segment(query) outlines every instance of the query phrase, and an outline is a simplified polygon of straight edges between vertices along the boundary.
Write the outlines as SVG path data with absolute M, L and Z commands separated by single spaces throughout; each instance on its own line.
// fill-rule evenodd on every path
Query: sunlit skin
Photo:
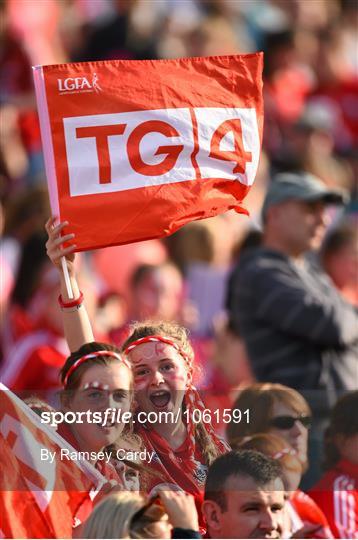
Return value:
M 183 281 L 180 273 L 178 269 L 171 265 L 166 265 L 155 269 L 142 280 L 133 291 L 133 309 L 135 317 L 140 320 L 145 318 L 160 320 L 165 320 L 169 321 L 177 318 L 181 306 L 183 291 Z
M 358 251 L 358 243 L 352 243 L 351 245 L 345 246 L 335 253 L 327 257 L 324 267 L 338 288 L 342 288 L 347 285 L 357 286 Z
M 293 494 L 298 488 L 301 481 L 302 475 L 302 470 L 296 469 L 290 469 L 286 467 L 283 464 L 282 468 L 285 488 L 288 493 L 289 496 Z
M 223 511 L 215 501 L 205 500 L 202 507 L 210 538 L 281 538 L 284 522 L 285 491 L 282 480 L 278 478 L 263 486 L 258 486 L 251 477 L 231 475 L 227 480 L 223 490 L 227 505 Z
M 187 371 L 184 359 L 174 347 L 163 343 L 154 342 L 137 345 L 128 355 L 133 367 L 134 378 L 135 398 L 139 410 L 149 412 L 171 411 L 176 415 L 182 406 L 186 386 L 188 379 Z M 163 422 L 150 425 L 170 441 L 172 448 L 179 446 L 185 440 L 186 432 L 184 424 L 181 419 L 177 425 Z
M 118 363 L 112 363 L 106 366 L 102 365 L 94 365 L 88 368 L 81 378 L 79 388 L 75 390 L 73 395 L 63 399 L 63 411 L 84 412 L 88 410 L 104 412 L 107 408 L 114 408 L 119 409 L 123 412 L 129 411 L 131 402 L 131 374 L 129 369 L 125 365 Z M 84 419 L 84 423 L 72 423 L 68 425 L 75 437 L 81 451 L 98 452 L 102 450 L 105 446 L 112 444 L 118 440 L 123 430 L 125 424 L 119 423 L 112 425 L 104 426 L 94 423 L 87 423 Z
M 328 219 L 325 210 L 325 205 L 322 201 L 314 202 L 309 202 L 294 200 L 289 200 L 276 205 L 268 209 L 267 217 L 264 230 L 264 245 L 271 248 L 284 253 L 295 258 L 299 258 L 307 251 L 319 248 L 320 246 L 328 224 Z
M 307 451 L 308 433 L 308 429 L 302 425 L 299 421 L 296 421 L 294 425 L 291 429 L 285 430 L 278 429 L 275 427 L 271 427 L 268 432 L 285 439 L 289 444 L 297 453 L 298 458 L 304 465 L 307 461 Z M 279 401 L 275 401 L 273 407 L 272 414 L 272 418 L 279 416 L 292 416 L 296 417 L 300 415 L 292 408 Z
M 171 537 L 172 526 L 170 525 L 167 514 L 162 519 L 152 524 L 148 527 L 151 533 L 153 538 L 164 539 L 170 539 Z

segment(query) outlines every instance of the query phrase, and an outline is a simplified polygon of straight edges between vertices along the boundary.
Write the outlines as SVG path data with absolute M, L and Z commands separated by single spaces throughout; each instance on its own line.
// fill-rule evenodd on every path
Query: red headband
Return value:
M 191 363 L 191 361 L 187 353 L 185 353 L 181 347 L 177 343 L 172 340 L 168 338 L 163 337 L 159 335 L 153 335 L 137 339 L 137 340 L 129 344 L 124 351 L 126 355 L 137 346 L 145 343 L 152 342 L 162 342 L 166 344 L 170 345 L 176 349 L 181 355 L 185 360 L 186 362 Z
M 117 359 L 120 361 L 130 369 L 131 367 L 125 358 L 124 358 L 118 353 L 114 351 L 100 350 L 102 351 L 96 351 L 88 354 L 82 357 L 75 361 L 68 371 L 64 378 L 63 383 L 64 387 L 66 387 L 69 378 L 74 371 L 81 365 L 88 360 L 102 356 L 109 356 Z
M 137 346 L 149 342 L 163 342 L 175 348 L 183 358 L 187 365 L 189 378 L 188 385 L 185 395 L 187 406 L 193 410 L 200 409 L 202 413 L 206 410 L 198 392 L 192 383 L 193 369 L 192 359 L 187 355 L 179 345 L 170 339 L 158 335 L 154 335 L 141 338 L 128 345 L 124 351 L 126 355 Z M 191 458 L 190 460 L 192 465 L 193 473 L 196 469 L 197 463 L 195 460 L 196 436 L 195 438 L 196 427 L 189 414 L 188 425 L 188 432 Z M 223 440 L 217 436 L 211 424 L 212 423 L 205 423 L 204 427 L 218 449 L 223 453 L 229 451 L 229 448 Z

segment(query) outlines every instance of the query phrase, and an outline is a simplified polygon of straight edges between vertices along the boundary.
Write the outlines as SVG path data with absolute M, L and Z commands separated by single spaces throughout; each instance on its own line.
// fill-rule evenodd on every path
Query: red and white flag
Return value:
M 61 448 L 68 449 L 73 457 L 76 452 L 66 441 L 50 428 L 41 423 L 40 418 L 19 398 L 0 383 L 0 538 L 72 538 L 72 529 L 78 511 L 83 511 L 84 506 L 91 508 L 90 491 L 96 489 L 105 482 L 105 478 L 89 463 L 83 460 L 75 461 L 61 458 Z M 49 457 L 52 451 L 53 462 Z
M 134 61 L 122 60 L 66 64 L 34 67 L 34 77 L 52 211 L 57 216 L 70 222 L 69 232 L 75 232 L 78 251 L 161 237 L 172 233 L 187 222 L 213 216 L 231 209 L 247 214 L 241 203 L 254 180 L 258 165 L 263 125 L 262 78 L 263 54 L 253 54 L 216 57 Z

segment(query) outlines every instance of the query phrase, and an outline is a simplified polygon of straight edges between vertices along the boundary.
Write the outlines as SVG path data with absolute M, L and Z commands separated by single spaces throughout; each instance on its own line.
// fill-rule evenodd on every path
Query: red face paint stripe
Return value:
M 178 344 L 168 338 L 160 336 L 154 335 L 141 338 L 128 345 L 124 351 L 124 354 L 127 354 L 136 347 L 142 344 L 150 342 L 161 342 L 165 344 L 171 345 L 173 347 L 182 355 L 185 360 L 189 360 L 188 355 L 182 350 Z

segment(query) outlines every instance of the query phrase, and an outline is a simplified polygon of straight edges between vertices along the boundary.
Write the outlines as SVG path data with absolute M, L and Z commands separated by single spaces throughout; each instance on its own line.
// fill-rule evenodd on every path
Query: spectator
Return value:
M 192 494 L 199 494 L 205 481 L 208 466 L 219 455 L 227 450 L 227 445 L 215 432 L 210 422 L 200 419 L 197 423 L 190 412 L 194 409 L 203 410 L 205 407 L 193 383 L 193 378 L 195 367 L 194 352 L 190 343 L 186 329 L 174 323 L 149 321 L 133 324 L 129 337 L 122 346 L 123 352 L 128 359 L 133 369 L 137 419 L 135 427 L 142 439 L 147 450 L 155 452 L 156 458 L 154 462 L 150 461 L 151 467 L 160 473 L 157 479 L 148 486 L 149 491 L 161 483 L 162 474 L 166 476 L 166 484 L 176 485 Z M 74 269 L 74 246 L 61 247 L 61 243 L 74 239 L 73 233 L 61 237 L 61 232 L 66 225 L 65 221 L 54 227 L 54 218 L 50 218 L 45 226 L 49 236 L 47 244 L 48 255 L 53 263 L 60 271 L 61 290 L 64 328 L 70 349 L 75 350 L 84 344 L 93 341 L 92 328 L 83 301 L 83 296 L 79 290 Z M 65 255 L 73 290 L 76 300 L 69 302 L 60 260 Z M 164 423 L 161 419 L 159 411 L 172 413 Z M 77 309 L 72 310 L 74 302 Z
M 334 284 L 346 300 L 354 305 L 358 306 L 358 235 L 357 230 L 353 224 L 345 223 L 337 227 L 328 234 L 323 243 L 320 255 L 323 268 L 331 278 Z
M 288 498 L 286 506 L 286 522 L 287 532 L 284 537 L 290 536 L 300 531 L 301 537 L 320 538 L 333 538 L 326 517 L 314 501 L 306 494 L 298 488 L 300 483 L 303 471 L 303 466 L 297 456 L 297 452 L 282 438 L 272 434 L 259 434 L 244 438 L 239 450 L 254 450 L 262 453 L 278 461 L 282 468 L 284 484 Z
M 119 293 L 117 291 L 109 290 L 100 295 L 98 299 L 94 320 L 95 335 L 97 340 L 104 342 L 108 340 L 112 332 L 118 331 L 118 328 L 123 328 L 127 320 L 128 314 L 128 308 L 127 303 L 123 296 Z
M 42 186 L 38 186 L 27 189 L 23 189 L 9 197 L 4 205 L 4 226 L 3 237 L 0 244 L 2 253 L 14 275 L 16 275 L 20 260 L 22 246 L 27 242 L 32 235 L 38 231 L 42 232 L 44 223 L 49 213 L 50 209 L 48 201 L 48 196 L 46 188 Z
M 62 323 L 58 308 L 56 307 L 58 276 L 46 259 L 45 240 L 43 233 L 35 233 L 24 244 L 16 280 L 12 293 L 11 302 L 2 330 L 4 360 L 2 364 L 1 375 L 1 381 L 11 389 L 18 392 L 49 391 L 59 387 L 58 370 L 62 365 L 66 357 L 68 350 L 63 336 Z M 43 397 L 50 397 L 43 393 Z
M 246 450 L 248 451 L 232 451 L 216 459 L 209 469 L 206 483 L 202 509 L 207 525 L 209 538 L 280 538 L 283 530 L 285 498 L 281 467 L 272 459 L 258 452 Z
M 203 409 L 204 406 L 199 395 L 192 382 L 195 365 L 194 353 L 185 329 L 172 323 L 151 323 L 145 321 L 132 326 L 130 336 L 121 347 L 132 366 L 134 378 L 135 397 L 137 405 L 137 412 L 143 411 L 148 415 L 155 413 L 158 420 L 135 425 L 137 432 L 142 438 L 145 448 L 155 452 L 157 458 L 150 466 L 165 476 L 166 485 L 177 486 L 199 496 L 206 477 L 207 469 L 214 459 L 228 449 L 226 443 L 218 436 L 209 422 L 195 421 L 191 414 L 192 409 Z M 158 416 L 159 411 L 173 411 L 174 421 L 170 417 L 164 422 Z M 155 488 L 160 482 L 158 478 L 149 483 L 149 489 Z
M 291 158 L 292 163 L 297 162 L 297 169 L 302 169 L 309 173 L 317 176 L 325 183 L 328 188 L 335 188 L 339 187 L 345 189 L 350 192 L 353 187 L 353 177 L 352 170 L 347 161 L 340 158 L 335 154 L 334 134 L 335 120 L 334 115 L 322 105 L 318 103 L 312 103 L 307 105 L 303 113 L 293 127 L 289 142 Z
M 83 538 L 111 538 L 115 539 L 122 538 L 170 538 L 170 529 L 167 515 L 162 507 L 158 505 L 151 505 L 150 508 L 142 496 L 129 493 L 116 493 L 107 497 L 100 503 L 96 507 L 84 525 L 83 531 L 81 534 Z
M 133 293 L 133 315 L 132 320 L 139 320 L 148 319 L 172 321 L 178 319 L 183 292 L 183 284 L 181 274 L 174 264 L 170 263 L 165 263 L 161 265 L 140 265 L 133 274 L 131 282 Z
M 316 59 L 315 72 L 317 79 L 316 87 L 309 98 L 309 103 L 322 104 L 325 108 L 334 118 L 334 136 L 336 148 L 342 151 L 357 147 L 358 137 L 358 124 L 355 112 L 357 105 L 357 94 L 358 82 L 356 68 L 352 63 L 345 48 L 347 44 L 345 30 L 337 20 L 328 27 L 322 29 L 319 35 L 319 47 Z
M 245 438 L 260 433 L 269 433 L 283 438 L 296 452 L 304 471 L 307 467 L 307 446 L 308 430 L 311 420 L 311 411 L 306 401 L 297 391 L 279 384 L 265 383 L 256 383 L 241 391 L 233 405 L 233 410 L 238 409 L 242 411 L 249 410 L 249 421 L 237 423 L 232 421 L 227 427 L 227 438 L 231 448 L 238 448 Z
M 132 402 L 133 379 L 131 369 L 128 363 L 120 354 L 118 349 L 114 346 L 96 342 L 92 342 L 84 345 L 68 357 L 60 372 L 63 389 L 61 393 L 61 406 L 63 411 L 81 412 L 89 410 L 102 412 L 109 408 L 120 409 L 122 413 L 130 410 Z M 105 425 L 88 422 L 60 423 L 57 432 L 77 450 L 97 453 L 109 445 L 122 440 L 127 444 L 134 443 L 130 431 L 130 424 L 121 422 L 112 422 L 108 418 Z M 93 463 L 109 480 L 113 479 L 119 482 L 119 477 L 112 464 L 94 460 Z
M 232 330 L 240 334 L 246 345 L 253 370 L 258 380 L 282 383 L 302 391 L 307 398 L 317 419 L 315 429 L 316 445 L 319 445 L 328 411 L 340 392 L 354 389 L 357 385 L 358 320 L 357 311 L 343 300 L 326 275 L 314 272 L 304 257 L 305 253 L 320 246 L 325 229 L 325 204 L 342 202 L 342 196 L 337 192 L 328 190 L 318 179 L 306 173 L 285 173 L 274 178 L 266 196 L 262 211 L 264 235 L 262 246 L 249 251 L 241 257 L 231 282 L 230 314 Z
M 336 404 L 331 414 L 330 423 L 325 435 L 325 459 L 324 466 L 326 472 L 319 482 L 312 488 L 310 495 L 317 503 L 325 514 L 336 538 L 358 538 L 358 417 L 357 413 L 358 407 L 358 391 L 354 391 L 341 398 Z
M 222 215 L 217 217 L 194 222 L 187 225 L 166 242 L 168 246 L 170 255 L 182 270 L 186 278 L 189 299 L 198 312 L 198 323 L 192 326 L 194 335 L 202 337 L 212 337 L 214 333 L 214 320 L 223 313 L 225 301 L 227 281 L 235 239 L 232 224 Z
M 143 496 L 126 493 L 119 493 L 109 496 L 97 506 L 85 524 L 83 532 L 83 538 L 95 538 L 100 539 L 109 538 L 200 538 L 197 513 L 195 507 L 193 497 L 183 492 L 163 492 L 157 497 L 147 500 Z

